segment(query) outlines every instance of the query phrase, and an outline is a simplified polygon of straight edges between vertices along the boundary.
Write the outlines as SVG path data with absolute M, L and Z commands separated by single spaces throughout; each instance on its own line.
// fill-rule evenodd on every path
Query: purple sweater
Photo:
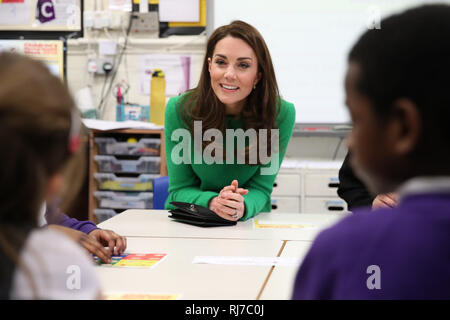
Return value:
M 74 218 L 71 218 L 64 214 L 61 214 L 60 220 L 58 224 L 67 227 L 84 232 L 84 233 L 88 234 L 92 231 L 99 228 L 94 223 L 88 220 L 84 221 L 80 221 Z
M 304 260 L 296 277 L 293 295 L 293 299 L 450 299 L 450 193 L 442 193 L 406 195 L 395 209 L 382 209 L 371 212 L 367 210 L 356 211 L 353 215 L 345 218 L 334 226 L 320 233 Z
M 45 218 L 48 224 L 56 224 L 71 228 L 88 234 L 92 231 L 98 228 L 95 223 L 88 220 L 86 221 L 80 221 L 74 218 L 71 218 L 64 214 L 59 212 L 57 205 L 51 205 L 47 204 L 45 215 Z

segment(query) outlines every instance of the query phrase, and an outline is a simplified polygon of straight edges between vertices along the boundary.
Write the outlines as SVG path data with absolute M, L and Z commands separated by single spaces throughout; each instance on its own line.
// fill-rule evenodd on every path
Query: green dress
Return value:
M 190 150 L 189 154 L 184 154 L 182 146 L 186 139 L 180 136 L 178 128 L 186 128 L 178 112 L 178 105 L 183 96 L 178 96 L 169 100 L 165 110 L 165 148 L 169 178 L 169 195 L 165 205 L 165 209 L 173 209 L 169 202 L 176 201 L 194 203 L 208 208 L 211 199 L 216 197 L 223 187 L 231 184 L 235 178 L 238 182 L 238 187 L 248 189 L 248 194 L 244 196 L 245 212 L 241 220 L 246 220 L 262 212 L 271 212 L 271 195 L 275 179 L 282 161 L 295 124 L 295 109 L 294 105 L 281 99 L 280 108 L 276 122 L 279 133 L 279 152 L 273 153 L 270 162 L 263 165 L 238 164 L 235 160 L 231 165 L 225 159 L 222 164 L 216 162 L 211 164 L 205 163 L 206 158 L 202 159 L 200 164 L 198 160 L 201 153 L 197 151 L 197 159 L 194 155 L 194 139 L 191 139 L 190 146 L 184 144 L 186 150 Z M 233 129 L 245 128 L 242 118 L 231 116 L 226 116 L 226 129 Z M 179 159 L 184 156 L 185 162 Z M 225 144 L 226 136 L 222 138 Z M 173 133 L 175 136 L 171 139 Z

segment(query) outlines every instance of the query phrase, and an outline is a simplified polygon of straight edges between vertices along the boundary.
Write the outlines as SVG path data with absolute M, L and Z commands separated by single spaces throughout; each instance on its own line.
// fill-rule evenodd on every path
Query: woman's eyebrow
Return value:
M 250 57 L 241 57 L 236 60 L 254 60 Z M 227 56 L 222 54 L 216 54 L 214 55 L 222 58 L 227 59 Z

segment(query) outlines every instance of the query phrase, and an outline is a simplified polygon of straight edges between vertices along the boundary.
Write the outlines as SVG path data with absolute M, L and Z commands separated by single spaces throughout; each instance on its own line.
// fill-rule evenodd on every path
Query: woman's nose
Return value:
M 230 79 L 234 80 L 236 78 L 236 74 L 233 66 L 230 65 L 227 69 L 225 73 L 225 77 L 226 79 Z

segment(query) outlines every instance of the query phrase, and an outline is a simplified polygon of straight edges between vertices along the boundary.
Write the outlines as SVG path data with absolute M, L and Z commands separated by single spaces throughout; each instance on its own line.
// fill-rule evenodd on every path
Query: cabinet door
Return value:
M 271 198 L 272 210 L 272 212 L 294 213 L 299 213 L 300 211 L 300 198 L 298 197 L 286 197 L 276 196 Z
M 272 195 L 277 196 L 301 196 L 301 178 L 300 174 L 292 173 L 294 174 L 289 174 L 283 173 L 278 175 L 274 183 Z
M 309 173 L 305 174 L 305 196 L 332 196 L 337 197 L 337 188 L 339 187 L 339 183 L 338 172 L 334 172 L 332 173 L 325 173 L 311 174 Z
M 322 213 L 343 212 L 347 212 L 347 207 L 345 201 L 339 198 L 310 198 L 306 197 L 305 200 L 305 213 Z

